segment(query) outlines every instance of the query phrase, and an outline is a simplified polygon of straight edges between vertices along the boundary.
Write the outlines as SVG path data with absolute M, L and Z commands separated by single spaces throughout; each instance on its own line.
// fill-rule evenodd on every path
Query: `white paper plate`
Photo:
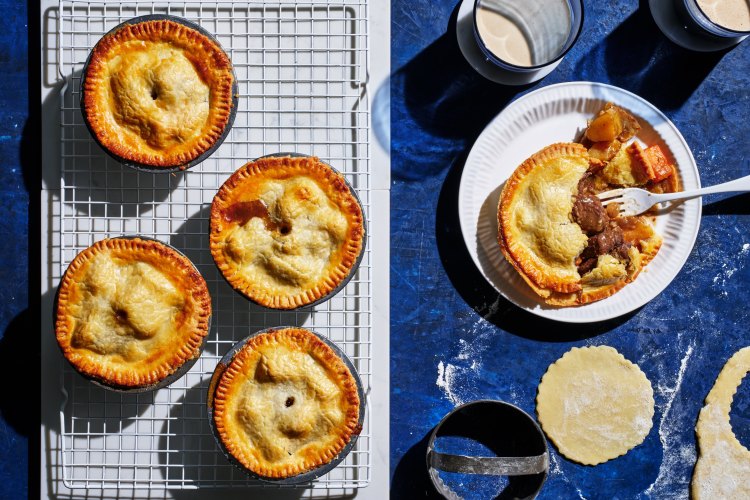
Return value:
M 700 199 L 689 200 L 657 218 L 656 230 L 665 238 L 661 250 L 635 281 L 607 299 L 577 307 L 560 308 L 544 304 L 505 259 L 497 244 L 497 207 L 502 184 L 524 160 L 547 145 L 557 142 L 571 142 L 585 129 L 587 122 L 606 102 L 612 102 L 625 108 L 638 118 L 642 126 L 638 139 L 649 145 L 658 144 L 675 159 L 684 190 L 700 188 L 700 181 L 697 166 L 687 143 L 672 122 L 655 107 L 643 99 L 627 91 L 610 85 L 588 82 L 571 82 L 548 86 L 523 96 L 509 105 L 486 127 L 473 146 L 463 170 L 459 191 L 459 215 L 463 237 L 474 262 L 487 281 L 506 298 L 518 306 L 536 315 L 564 322 L 579 323 L 600 321 L 620 316 L 641 307 L 665 289 L 684 265 L 693 247 L 699 227 L 702 206 Z

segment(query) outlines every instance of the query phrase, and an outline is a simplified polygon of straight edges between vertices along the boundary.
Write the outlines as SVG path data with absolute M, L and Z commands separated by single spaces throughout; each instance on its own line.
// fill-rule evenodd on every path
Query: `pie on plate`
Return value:
M 233 356 L 225 368 L 220 364 L 212 382 L 209 404 L 213 409 L 213 422 L 216 436 L 226 452 L 247 470 L 261 478 L 280 480 L 293 477 L 323 466 L 335 459 L 360 432 L 360 398 L 356 380 L 345 363 L 333 349 L 313 333 L 302 328 L 290 327 L 265 331 L 250 337 Z
M 81 374 L 110 388 L 127 390 L 132 389 L 155 388 L 199 356 L 209 325 L 211 302 L 205 281 L 189 260 L 172 248 L 157 241 L 138 238 L 113 238 L 100 241 L 78 254 L 70 264 L 59 286 L 56 309 L 56 337 L 65 357 Z
M 285 157 L 264 157 L 248 163 L 235 172 L 222 186 L 213 200 L 210 218 L 210 250 L 220 271 L 233 288 L 262 306 L 279 309 L 291 309 L 316 303 L 335 293 L 355 272 L 363 251 L 365 232 L 363 212 L 358 200 L 342 175 L 315 157 Z
M 159 169 L 184 168 L 219 142 L 231 120 L 233 101 L 232 89 L 234 80 L 231 62 L 218 43 L 197 30 L 170 19 L 128 22 L 106 35 L 94 47 L 84 71 L 82 86 L 82 110 L 87 124 L 98 143 L 112 155 L 125 162 Z
M 531 156 L 517 168 L 503 186 L 498 207 L 498 242 L 505 257 L 537 295 L 550 305 L 561 306 L 582 305 L 609 297 L 635 279 L 644 267 L 657 255 L 663 239 L 654 229 L 654 214 L 626 217 L 620 216 L 616 204 L 603 206 L 596 194 L 618 187 L 638 186 L 656 192 L 673 192 L 679 190 L 679 179 L 674 165 L 668 155 L 657 145 L 644 147 L 635 139 L 640 128 L 637 120 L 624 109 L 608 103 L 589 124 L 581 143 L 559 143 L 548 146 Z

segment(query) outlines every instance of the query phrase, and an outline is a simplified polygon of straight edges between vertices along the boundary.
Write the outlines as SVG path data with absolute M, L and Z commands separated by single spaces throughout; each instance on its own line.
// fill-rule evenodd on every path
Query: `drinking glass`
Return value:
M 730 17 L 731 11 L 726 11 L 723 13 L 702 8 L 696 0 L 677 0 L 677 8 L 687 28 L 699 34 L 706 35 L 722 39 L 735 39 L 739 42 L 750 34 L 750 25 L 744 29 L 736 24 L 737 20 L 740 16 Z M 743 1 L 737 1 L 738 7 L 747 8 Z M 725 3 L 726 6 L 732 3 L 728 0 L 717 0 Z M 706 1 L 705 7 L 709 8 L 711 3 Z
M 478 45 L 488 60 L 498 67 L 511 72 L 527 73 L 554 68 L 573 46 L 581 32 L 583 21 L 583 9 L 582 0 L 476 0 L 473 13 L 474 19 L 474 34 Z

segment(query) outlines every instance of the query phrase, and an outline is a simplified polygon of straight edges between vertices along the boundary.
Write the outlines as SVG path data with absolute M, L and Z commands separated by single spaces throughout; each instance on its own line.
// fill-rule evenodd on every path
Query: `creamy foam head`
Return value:
M 696 2 L 705 15 L 714 23 L 725 28 L 736 31 L 750 31 L 750 0 L 696 0 Z
M 477 5 L 476 14 L 477 31 L 486 48 L 499 59 L 518 66 L 540 66 L 550 63 L 560 55 L 568 39 L 572 24 L 570 8 L 566 0 L 480 0 Z

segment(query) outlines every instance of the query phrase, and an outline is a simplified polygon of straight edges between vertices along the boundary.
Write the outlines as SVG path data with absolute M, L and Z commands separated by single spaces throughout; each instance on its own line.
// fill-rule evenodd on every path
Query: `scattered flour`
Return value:
M 584 496 L 581 490 L 569 479 L 567 477 L 560 466 L 555 453 L 550 450 L 549 456 L 551 461 L 550 465 L 549 476 L 552 477 L 558 476 L 567 484 L 573 487 L 576 491 L 580 500 L 587 500 Z
M 715 286 L 723 288 L 726 284 L 727 280 L 731 279 L 734 274 L 745 265 L 744 260 L 750 253 L 750 243 L 744 243 L 735 260 L 735 265 L 730 267 L 726 262 L 722 263 L 720 272 L 714 277 L 712 281 Z M 727 292 L 725 290 L 720 293 L 725 296 L 728 296 Z
M 468 342 L 464 339 L 459 339 L 460 350 L 458 355 L 455 357 L 459 360 L 465 360 L 469 359 L 470 351 L 470 347 Z
M 723 263 L 721 267 L 722 269 L 712 280 L 715 285 L 725 286 L 727 280 L 729 279 L 737 272 L 738 268 L 733 266 L 732 268 L 728 267 L 726 263 Z
M 681 387 L 688 362 L 692 356 L 695 345 L 695 340 L 688 347 L 681 361 L 675 382 L 672 387 L 657 384 L 656 389 L 657 394 L 667 397 L 658 430 L 663 450 L 663 456 L 656 480 L 646 489 L 645 494 L 653 498 L 669 498 L 670 490 L 668 482 L 670 471 L 680 464 L 695 463 L 695 451 L 692 445 L 685 445 L 675 448 L 674 443 L 677 441 L 674 428 L 670 428 L 670 413 L 675 399 Z
M 464 335 L 470 340 L 459 338 L 458 352 L 453 358 L 447 361 L 440 360 L 437 367 L 437 377 L 436 384 L 442 391 L 445 396 L 455 407 L 478 398 L 474 393 L 482 366 L 482 355 L 488 348 L 491 340 L 495 334 L 494 328 L 483 320 L 477 320 Z
M 445 395 L 451 402 L 455 406 L 459 406 L 465 402 L 461 397 L 454 392 L 454 384 L 456 372 L 456 366 L 448 363 L 444 364 L 441 360 L 438 365 L 438 376 L 436 382 L 437 386 L 442 390 Z
M 483 316 L 483 318 L 489 320 L 489 318 L 496 314 L 499 310 L 501 303 L 501 297 L 498 295 L 494 302 L 486 307 L 486 312 Z

